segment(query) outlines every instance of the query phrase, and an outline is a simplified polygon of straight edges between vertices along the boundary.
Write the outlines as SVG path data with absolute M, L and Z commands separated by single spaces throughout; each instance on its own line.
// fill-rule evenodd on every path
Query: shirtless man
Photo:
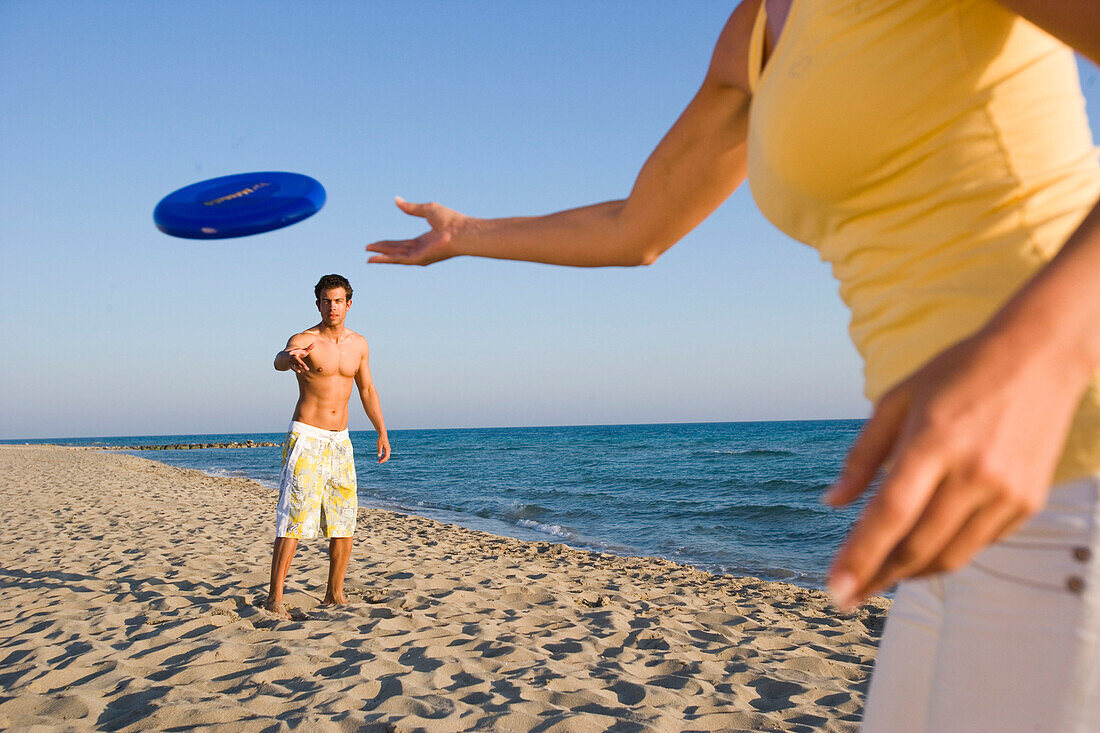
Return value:
M 352 302 L 352 287 L 345 277 L 333 274 L 322 277 L 315 287 L 316 303 L 321 316 L 320 323 L 290 338 L 285 349 L 275 356 L 274 369 L 295 371 L 300 394 L 284 446 L 280 495 L 276 511 L 276 532 L 266 608 L 284 619 L 290 617 L 283 603 L 284 584 L 299 538 L 315 538 L 319 532 L 330 539 L 328 586 L 322 605 L 344 605 L 343 582 L 351 551 L 357 508 L 356 481 L 351 442 L 347 432 L 348 404 L 354 382 L 364 409 L 377 432 L 377 461 L 382 464 L 390 458 L 390 448 L 379 400 L 368 366 L 369 350 L 365 337 L 345 327 L 344 320 Z

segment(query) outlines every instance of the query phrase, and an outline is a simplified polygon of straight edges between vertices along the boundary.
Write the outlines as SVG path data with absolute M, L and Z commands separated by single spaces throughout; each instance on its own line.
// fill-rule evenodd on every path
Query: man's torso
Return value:
M 304 359 L 310 370 L 296 375 L 301 393 L 292 419 L 326 430 L 341 430 L 347 427 L 349 398 L 367 346 L 366 340 L 358 333 L 346 329 L 338 344 L 324 338 L 313 328 L 299 335 L 312 339 L 313 348 Z

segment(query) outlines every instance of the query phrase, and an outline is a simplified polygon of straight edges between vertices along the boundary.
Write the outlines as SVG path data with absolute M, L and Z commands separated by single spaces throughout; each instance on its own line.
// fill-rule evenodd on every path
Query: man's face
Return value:
M 346 292 L 344 288 L 339 287 L 322 291 L 320 298 L 317 302 L 317 306 L 323 321 L 326 325 L 335 326 L 341 325 L 352 302 L 346 298 Z

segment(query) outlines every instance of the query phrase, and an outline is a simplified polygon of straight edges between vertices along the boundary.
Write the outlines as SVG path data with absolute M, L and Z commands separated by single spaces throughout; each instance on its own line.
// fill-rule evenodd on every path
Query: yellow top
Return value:
M 948 346 L 974 332 L 1062 246 L 1100 196 L 1100 173 L 1071 49 L 992 0 L 794 0 L 783 32 L 762 72 L 764 21 L 763 1 L 750 46 L 753 95 L 749 129 L 748 168 L 752 193 L 761 211 L 785 233 L 816 248 L 840 282 L 840 295 L 851 310 L 850 334 L 865 363 L 865 394 L 873 401 Z M 1100 381 L 1094 379 L 1078 412 L 1055 478 L 1058 482 L 1100 471 Z

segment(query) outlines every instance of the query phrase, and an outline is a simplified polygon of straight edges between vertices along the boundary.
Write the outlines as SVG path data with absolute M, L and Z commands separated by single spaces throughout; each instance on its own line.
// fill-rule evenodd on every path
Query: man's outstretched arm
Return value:
M 365 347 L 359 368 L 355 376 L 355 381 L 365 413 L 377 432 L 378 462 L 383 463 L 390 459 L 390 446 L 378 395 L 369 368 L 369 349 Z
M 289 339 L 286 348 L 275 356 L 274 363 L 275 370 L 280 371 L 293 370 L 296 374 L 310 370 L 304 360 L 312 349 L 314 344 L 313 339 L 302 334 L 296 334 Z

